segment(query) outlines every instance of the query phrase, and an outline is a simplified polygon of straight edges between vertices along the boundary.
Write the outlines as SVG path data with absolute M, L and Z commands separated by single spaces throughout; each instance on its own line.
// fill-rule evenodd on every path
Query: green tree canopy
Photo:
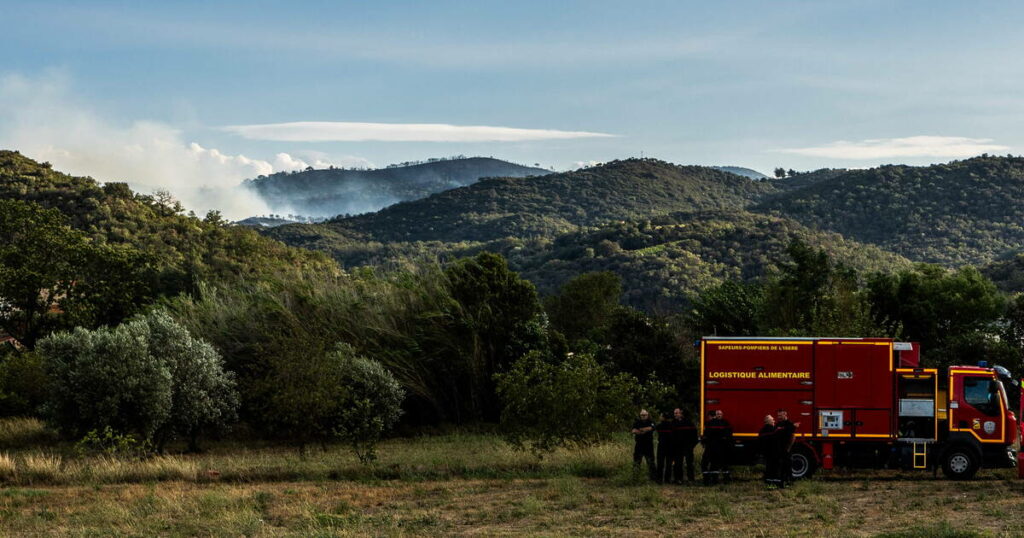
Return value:
M 585 273 L 575 277 L 562 286 L 558 293 L 545 299 L 544 305 L 552 327 L 562 333 L 570 343 L 580 339 L 591 338 L 604 331 L 609 323 L 622 295 L 622 279 L 614 273 L 606 271 Z
M 56 333 L 40 341 L 39 348 L 51 385 L 46 411 L 51 422 L 66 436 L 78 439 L 90 431 L 110 428 L 120 433 L 137 435 L 140 440 L 155 442 L 158 448 L 174 435 L 189 435 L 194 447 L 195 438 L 202 428 L 224 426 L 233 420 L 237 401 L 234 382 L 223 370 L 221 358 L 210 345 L 193 337 L 165 313 L 158 311 L 112 328 L 102 328 L 92 331 L 79 327 L 70 332 Z
M 641 391 L 637 380 L 626 373 L 613 374 L 598 364 L 593 356 L 586 354 L 572 354 L 560 360 L 552 361 L 543 353 L 534 351 L 520 358 L 507 373 L 497 374 L 497 392 L 503 405 L 500 424 L 504 436 L 516 449 L 529 449 L 539 457 L 559 447 L 584 447 L 610 439 L 615 432 L 623 430 L 623 422 L 633 414 L 634 399 Z
M 457 364 L 469 368 L 470 378 L 469 391 L 466 395 L 471 418 L 497 420 L 498 407 L 494 397 L 493 374 L 506 370 L 512 363 L 529 350 L 543 345 L 542 330 L 538 327 L 543 311 L 538 295 L 533 285 L 509 269 L 507 262 L 502 256 L 491 253 L 481 253 L 474 257 L 457 261 L 444 270 L 449 292 L 454 300 L 447 312 L 449 337 L 463 357 Z
M 77 326 L 93 327 L 103 324 L 117 324 L 152 299 L 151 287 L 153 275 L 150 269 L 148 257 L 130 247 L 96 244 L 79 231 L 72 229 L 63 214 L 58 211 L 44 208 L 34 203 L 15 200 L 0 200 L 0 327 L 28 347 L 33 347 L 39 338 L 58 328 Z
M 1006 310 L 1006 301 L 995 285 L 974 268 L 968 267 L 953 271 L 934 265 L 920 264 L 909 270 L 893 274 L 880 274 L 871 278 L 867 285 L 873 316 L 888 332 L 906 339 L 921 342 L 924 355 L 932 359 L 928 364 L 942 366 L 971 359 L 955 350 L 967 350 L 972 347 L 964 342 L 994 339 L 1000 330 L 1000 319 Z

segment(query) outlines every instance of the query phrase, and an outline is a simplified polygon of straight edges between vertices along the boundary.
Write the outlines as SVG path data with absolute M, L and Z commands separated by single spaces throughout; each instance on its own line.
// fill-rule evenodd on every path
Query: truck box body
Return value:
M 737 437 L 754 437 L 763 424 L 763 418 L 781 408 L 786 408 L 792 421 L 800 423 L 797 432 L 798 437 L 822 437 L 881 440 L 897 437 L 897 425 L 893 412 L 894 394 L 893 341 L 888 339 L 809 338 L 747 339 L 707 337 L 702 343 L 703 410 L 721 409 L 732 425 Z

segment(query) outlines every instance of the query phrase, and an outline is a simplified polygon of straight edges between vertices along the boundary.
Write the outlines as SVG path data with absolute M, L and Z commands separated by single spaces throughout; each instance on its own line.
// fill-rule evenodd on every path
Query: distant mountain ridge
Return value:
M 593 226 L 609 221 L 632 219 L 683 211 L 740 209 L 774 189 L 770 185 L 708 167 L 676 165 L 653 159 L 627 159 L 585 169 L 536 177 L 487 179 L 468 186 L 435 194 L 423 199 L 397 204 L 375 213 L 331 220 L 326 226 L 348 231 L 380 241 L 484 241 L 507 237 L 549 237 L 582 226 Z M 295 225 L 286 225 L 280 231 Z
M 652 159 L 616 161 L 572 172 L 522 179 L 491 179 L 419 200 L 397 204 L 379 212 L 312 225 L 287 225 L 264 232 L 289 244 L 325 251 L 346 266 L 389 264 L 431 255 L 448 259 L 485 249 L 501 252 L 545 291 L 579 271 L 612 269 L 624 277 L 633 305 L 680 304 L 681 288 L 699 289 L 726 276 L 747 279 L 770 266 L 766 252 L 779 253 L 786 237 L 797 237 L 827 250 L 851 266 L 867 272 L 902 267 L 914 260 L 953 266 L 987 263 L 1009 253 L 1024 251 L 1024 157 L 981 157 L 932 166 L 887 166 L 861 170 L 823 169 L 779 179 L 752 180 L 716 168 L 679 166 Z M 985 271 L 1007 289 L 1024 289 L 1024 263 L 1020 257 L 990 266 Z
M 292 213 L 308 217 L 329 217 L 358 214 L 375 211 L 398 202 L 419 199 L 434 193 L 471 184 L 485 177 L 522 177 L 547 174 L 551 171 L 540 168 L 524 166 L 488 157 L 433 159 L 427 162 L 367 170 L 332 168 L 314 169 L 291 173 L 279 173 L 245 181 L 244 186 L 254 191 L 277 213 Z
M 860 170 L 826 170 L 806 176 L 773 181 L 780 188 L 751 209 L 790 217 L 807 226 L 839 233 L 848 238 L 876 245 L 914 260 L 953 266 L 988 263 L 1009 251 L 1019 250 L 1024 244 L 1024 157 L 982 156 L 943 164 L 919 167 L 892 165 Z M 786 181 L 805 182 L 804 186 L 787 189 Z

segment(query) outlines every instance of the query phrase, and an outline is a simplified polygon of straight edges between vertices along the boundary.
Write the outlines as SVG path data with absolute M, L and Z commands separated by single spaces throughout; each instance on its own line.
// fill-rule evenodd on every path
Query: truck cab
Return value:
M 944 472 L 948 477 L 962 479 L 971 478 L 980 467 L 1011 467 L 1016 465 L 1016 455 L 1013 447 L 1019 436 L 1017 418 L 1011 409 L 1003 380 L 1009 379 L 1009 375 L 1000 375 L 999 369 L 982 366 L 953 366 L 948 369 L 948 398 L 942 449 L 938 456 Z

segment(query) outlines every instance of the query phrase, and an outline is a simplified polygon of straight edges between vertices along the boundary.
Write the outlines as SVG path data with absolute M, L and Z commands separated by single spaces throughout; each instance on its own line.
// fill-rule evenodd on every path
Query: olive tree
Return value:
M 170 438 L 179 436 L 187 439 L 189 451 L 198 451 L 198 436 L 204 431 L 220 431 L 236 420 L 239 399 L 233 374 L 225 370 L 223 358 L 209 343 L 194 337 L 164 311 L 157 311 L 140 319 L 148 325 L 151 353 L 161 358 L 170 372 L 172 381 L 171 411 L 168 419 L 157 433 L 157 448 L 161 449 Z
M 196 449 L 198 435 L 204 429 L 224 427 L 234 420 L 238 399 L 233 378 L 224 370 L 222 358 L 209 344 L 192 336 L 164 312 L 157 311 L 112 328 L 101 328 L 94 331 L 78 328 L 73 331 L 57 333 L 40 341 L 39 350 L 52 385 L 45 411 L 52 423 L 66 436 L 79 438 L 89 432 L 109 428 L 120 433 L 135 435 L 142 441 L 155 443 L 157 449 L 161 451 L 167 441 L 178 435 L 188 437 L 191 449 Z
M 136 435 L 148 441 L 170 417 L 172 401 L 172 375 L 166 364 L 150 353 L 149 330 L 147 324 L 137 321 L 124 324 L 113 329 L 103 328 L 93 331 L 77 328 L 70 332 L 57 333 L 40 341 L 38 346 L 52 384 L 46 411 L 49 419 L 63 435 L 78 439 L 91 431 L 109 427 L 119 432 Z

